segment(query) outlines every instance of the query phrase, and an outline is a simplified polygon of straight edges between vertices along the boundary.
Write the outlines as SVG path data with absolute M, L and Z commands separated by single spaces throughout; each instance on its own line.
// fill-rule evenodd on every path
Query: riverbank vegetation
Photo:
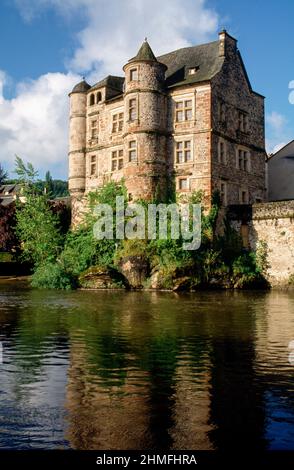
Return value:
M 262 243 L 255 252 L 244 249 L 241 238 L 228 223 L 222 210 L 218 193 L 214 194 L 210 211 L 201 213 L 201 245 L 199 249 L 190 251 L 183 249 L 183 238 L 173 239 L 169 230 L 167 239 L 115 239 L 115 229 L 113 239 L 97 239 L 94 235 L 94 228 L 97 218 L 94 211 L 98 203 L 111 205 L 114 215 L 112 223 L 115 223 L 116 197 L 123 196 L 127 208 L 127 192 L 123 181 L 117 182 L 110 182 L 98 190 L 88 194 L 88 208 L 83 222 L 74 230 L 70 229 L 70 215 L 63 205 L 53 204 L 50 198 L 50 190 L 44 192 L 38 185 L 37 173 L 30 164 L 26 165 L 18 158 L 16 169 L 18 181 L 22 186 L 26 202 L 17 201 L 14 207 L 9 210 L 0 227 L 0 238 L 6 247 L 5 251 L 13 252 L 18 260 L 30 263 L 32 267 L 32 285 L 39 288 L 70 289 L 81 287 L 121 287 L 169 289 L 174 290 L 192 290 L 204 288 L 253 288 L 266 286 L 264 275 L 267 268 L 267 247 Z M 201 203 L 203 196 L 200 191 L 189 196 L 189 204 Z M 173 192 L 166 203 L 176 202 Z M 145 209 L 147 218 L 147 201 L 139 201 Z M 11 224 L 10 236 L 7 235 L 7 223 Z M 157 203 L 163 201 L 151 201 Z
M 127 202 L 126 191 L 123 181 L 118 183 L 110 182 L 100 189 L 88 195 L 88 211 L 82 224 L 75 230 L 63 231 L 58 214 L 54 214 L 50 208 L 48 196 L 36 191 L 33 174 L 26 174 L 26 204 L 18 203 L 16 211 L 16 233 L 21 243 L 21 257 L 33 264 L 32 286 L 43 288 L 72 289 L 83 285 L 83 280 L 91 276 L 99 276 L 111 273 L 124 273 L 126 283 L 118 282 L 113 275 L 110 283 L 111 287 L 138 287 L 180 290 L 192 290 L 202 288 L 241 288 L 265 286 L 263 274 L 266 266 L 266 247 L 262 247 L 262 252 L 254 253 L 244 249 L 239 235 L 225 222 L 219 234 L 217 228 L 221 207 L 218 193 L 214 195 L 211 208 L 208 214 L 201 213 L 202 222 L 201 245 L 198 250 L 190 251 L 183 249 L 183 238 L 173 239 L 169 235 L 167 239 L 145 240 L 95 239 L 93 229 L 97 218 L 94 213 L 94 208 L 98 203 L 111 205 L 115 216 L 116 204 L 116 196 L 123 196 Z M 125 263 L 131 263 L 133 276 L 136 270 L 140 271 L 140 283 L 132 282 L 124 268 Z M 202 193 L 194 193 L 189 200 L 190 203 L 201 202 Z M 147 202 L 141 201 L 143 206 L 147 207 Z

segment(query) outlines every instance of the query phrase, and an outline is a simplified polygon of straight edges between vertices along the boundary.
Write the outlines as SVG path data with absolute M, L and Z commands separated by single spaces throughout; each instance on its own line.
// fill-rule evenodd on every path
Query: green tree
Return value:
M 7 178 L 8 175 L 7 172 L 6 172 L 0 162 L 0 185 L 2 185 Z
M 52 262 L 56 260 L 57 256 L 61 249 L 63 243 L 63 239 L 58 228 L 58 217 L 50 210 L 47 197 L 44 195 L 30 193 L 26 193 L 26 203 L 17 202 L 16 219 L 16 232 L 21 242 L 22 250 L 22 255 L 24 259 L 33 263 L 36 267 L 48 262 Z

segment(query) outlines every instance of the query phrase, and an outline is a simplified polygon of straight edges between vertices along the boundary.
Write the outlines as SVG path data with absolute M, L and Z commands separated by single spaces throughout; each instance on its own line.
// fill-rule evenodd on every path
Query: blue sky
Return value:
M 0 0 L 0 93 L 0 138 L 0 161 L 8 169 L 12 169 L 15 153 L 32 162 L 41 173 L 49 169 L 55 177 L 67 178 L 67 124 L 68 103 L 67 94 L 75 83 L 84 75 L 93 83 L 108 73 L 121 73 L 121 67 L 136 51 L 146 35 L 157 55 L 179 47 L 217 39 L 217 31 L 224 27 L 237 39 L 253 88 L 266 96 L 266 114 L 267 146 L 269 151 L 294 138 L 294 107 L 289 100 L 289 83 L 294 80 L 293 57 L 294 30 L 293 26 L 294 2 L 290 0 L 250 0 L 243 2 L 228 0 L 162 0 L 159 9 L 157 0 Z

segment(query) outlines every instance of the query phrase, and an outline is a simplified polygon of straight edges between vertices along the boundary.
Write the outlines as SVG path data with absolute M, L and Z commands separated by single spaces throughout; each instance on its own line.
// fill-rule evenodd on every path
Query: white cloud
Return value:
M 286 118 L 282 115 L 275 111 L 272 111 L 271 113 L 266 116 L 266 121 L 271 127 L 274 132 L 280 132 L 283 128 L 286 123 Z
M 46 8 L 54 8 L 60 14 L 69 18 L 73 15 L 82 15 L 86 20 L 86 26 L 78 34 L 79 46 L 72 56 L 68 61 L 68 68 L 79 72 L 83 71 L 88 72 L 94 70 L 100 75 L 110 73 L 122 73 L 122 67 L 128 59 L 135 55 L 146 35 L 156 55 L 182 47 L 209 40 L 216 31 L 218 24 L 218 17 L 215 11 L 206 7 L 206 0 L 143 0 L 15 0 L 25 20 L 31 20 Z
M 266 119 L 267 131 L 266 133 L 268 137 L 266 141 L 266 149 L 269 154 L 275 153 L 287 144 L 291 139 L 291 130 L 287 126 L 287 121 L 286 117 L 276 111 L 272 111 L 271 113 L 266 115 Z
M 67 148 L 68 94 L 80 77 L 73 74 L 50 73 L 42 76 L 36 80 L 18 84 L 15 98 L 7 101 L 3 95 L 3 86 L 5 86 L 5 74 L 0 71 L 0 160 L 8 168 L 12 168 L 16 154 L 33 163 L 37 169 L 44 170 L 55 168 L 54 175 L 66 175 L 67 159 Z
M 44 169 L 54 169 L 53 175 L 57 175 L 57 165 L 61 166 L 58 173 L 67 176 L 66 168 L 68 113 L 68 103 L 67 94 L 79 78 L 76 74 L 86 73 L 90 83 L 94 83 L 107 74 L 122 74 L 122 67 L 128 59 L 134 56 L 146 35 L 156 55 L 182 47 L 210 40 L 217 31 L 218 17 L 215 11 L 207 8 L 206 0 L 131 0 L 14 0 L 22 16 L 25 21 L 38 21 L 38 16 L 49 8 L 53 9 L 67 21 L 82 17 L 83 29 L 77 33 L 78 47 L 66 63 L 68 74 L 53 73 L 40 76 L 37 80 L 19 84 L 15 99 L 5 101 L 1 88 L 5 76 L 0 74 L 0 161 L 11 167 L 15 153 L 34 163 L 36 167 Z

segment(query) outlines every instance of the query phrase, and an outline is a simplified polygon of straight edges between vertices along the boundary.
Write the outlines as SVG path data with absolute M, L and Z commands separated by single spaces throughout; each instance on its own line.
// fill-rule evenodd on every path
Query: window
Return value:
M 187 190 L 189 189 L 188 180 L 187 178 L 180 178 L 179 181 L 179 190 Z
M 90 157 L 90 175 L 92 176 L 96 175 L 96 171 L 97 167 L 96 160 L 97 160 L 95 155 L 94 155 Z
M 219 148 L 218 159 L 219 163 L 225 164 L 227 163 L 226 152 L 226 143 L 224 141 L 220 141 L 219 144 Z
M 95 104 L 95 95 L 93 94 L 91 94 L 89 100 L 89 105 L 91 106 Z
M 96 101 L 97 105 L 101 100 L 102 102 L 102 96 L 101 92 L 98 92 L 96 96 Z
M 250 156 L 250 152 L 247 151 L 243 149 L 238 149 L 237 158 L 237 169 L 243 170 L 249 172 L 250 172 L 251 166 Z
M 195 67 L 193 67 L 189 68 L 188 73 L 188 75 L 192 75 L 197 74 L 195 73 L 199 70 L 199 66 Z
M 176 163 L 186 163 L 192 160 L 191 151 L 191 142 L 192 141 L 188 140 L 186 141 L 176 142 Z
M 239 111 L 238 124 L 239 131 L 246 133 L 248 132 L 248 116 L 246 113 L 240 112 Z
M 178 122 L 187 121 L 192 119 L 192 100 L 187 100 L 183 101 L 177 101 L 175 105 L 176 109 L 176 121 Z
M 130 141 L 129 144 L 128 155 L 129 153 L 129 162 L 136 162 L 137 158 L 137 154 L 136 141 Z
M 136 68 L 132 69 L 130 71 L 130 81 L 134 81 L 138 80 L 138 69 Z
M 248 204 L 248 191 L 246 190 L 241 190 L 240 193 L 240 203 L 243 204 Z
M 227 205 L 227 183 L 225 182 L 220 182 L 220 197 L 222 205 Z
M 91 125 L 90 134 L 91 140 L 97 140 L 98 136 L 98 120 L 96 119 L 91 121 Z
M 220 100 L 218 103 L 218 119 L 220 123 L 225 123 L 226 121 L 226 114 L 227 110 L 226 105 L 223 101 Z
M 113 172 L 114 171 L 119 170 L 123 168 L 123 150 L 121 149 L 112 152 L 112 164 L 111 168 Z
M 137 117 L 137 100 L 134 98 L 129 100 L 129 121 L 135 121 Z
M 123 113 L 113 114 L 112 129 L 112 133 L 114 133 L 121 132 L 123 129 L 124 116 Z

